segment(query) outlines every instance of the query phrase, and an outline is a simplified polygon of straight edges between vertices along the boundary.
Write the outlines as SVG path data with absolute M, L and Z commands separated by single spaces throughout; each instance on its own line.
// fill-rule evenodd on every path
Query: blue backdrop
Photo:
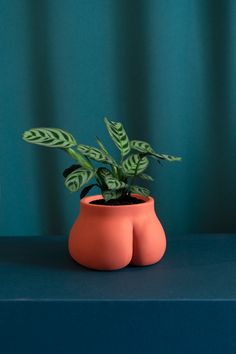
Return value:
M 144 139 L 150 141 L 157 151 L 182 156 L 184 161 L 180 164 L 151 165 L 150 172 L 155 178 L 151 188 L 156 201 L 156 210 L 167 232 L 236 232 L 235 208 L 236 186 L 236 23 L 236 1 L 202 0 L 53 0 L 34 1 L 30 0 L 0 0 L 0 68 L 1 72 L 0 91 L 1 170 L 0 175 L 0 235 L 31 235 L 67 233 L 79 211 L 79 194 L 70 194 L 63 186 L 62 170 L 70 164 L 70 159 L 61 152 L 27 144 L 21 140 L 21 133 L 31 127 L 44 126 L 56 126 L 72 132 L 80 143 L 93 144 L 95 135 L 99 135 L 108 143 L 102 119 L 104 115 L 124 123 L 130 138 Z

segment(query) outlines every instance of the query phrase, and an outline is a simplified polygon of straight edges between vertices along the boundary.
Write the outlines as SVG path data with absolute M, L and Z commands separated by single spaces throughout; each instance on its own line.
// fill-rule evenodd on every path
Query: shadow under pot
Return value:
M 153 264 L 157 262 L 163 257 L 166 247 L 166 239 L 164 230 L 155 212 L 154 205 L 154 200 L 151 196 L 147 200 L 137 195 L 133 195 L 145 202 L 138 204 L 114 206 L 91 204 L 89 203 L 103 198 L 101 195 L 84 197 L 80 202 L 80 213 L 71 229 L 69 239 L 69 253 L 74 260 L 85 267 L 98 270 L 115 270 L 123 268 L 130 264 L 138 266 L 145 266 Z

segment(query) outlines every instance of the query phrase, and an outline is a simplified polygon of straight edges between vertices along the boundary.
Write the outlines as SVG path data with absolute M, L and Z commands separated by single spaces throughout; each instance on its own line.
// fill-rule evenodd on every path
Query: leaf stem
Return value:
M 71 157 L 75 160 L 83 167 L 87 169 L 94 170 L 96 169 L 94 167 L 88 158 L 86 158 L 79 153 L 74 151 L 72 148 L 63 148 L 64 151 Z

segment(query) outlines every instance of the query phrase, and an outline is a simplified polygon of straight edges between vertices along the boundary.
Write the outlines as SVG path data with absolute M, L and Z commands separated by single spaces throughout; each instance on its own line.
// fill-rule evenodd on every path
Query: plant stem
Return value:
M 75 160 L 83 167 L 87 169 L 95 169 L 90 160 L 86 158 L 79 153 L 75 151 L 71 148 L 67 148 L 63 149 L 67 154 Z

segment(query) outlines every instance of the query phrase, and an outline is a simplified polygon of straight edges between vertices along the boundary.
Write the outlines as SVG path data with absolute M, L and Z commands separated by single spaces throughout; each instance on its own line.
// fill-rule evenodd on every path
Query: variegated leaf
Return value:
M 139 174 L 137 177 L 141 178 L 141 179 L 150 181 L 154 181 L 154 180 L 150 175 L 143 173 Z
M 65 177 L 65 178 L 73 172 L 78 169 L 81 168 L 81 165 L 77 164 L 74 164 L 64 170 L 63 173 L 63 177 Z
M 55 128 L 34 128 L 24 132 L 24 133 L 22 137 L 25 141 L 30 143 L 44 146 L 48 147 L 59 148 L 67 148 L 72 147 L 77 145 L 76 141 L 73 136 L 69 133 L 61 129 Z
M 108 158 L 114 165 L 117 165 L 116 161 L 115 161 L 109 153 L 108 151 L 102 142 L 97 136 L 96 139 L 97 143 L 100 148 L 100 149 Z
M 104 198 L 106 202 L 112 199 L 119 199 L 117 198 L 121 197 L 122 193 L 122 191 L 116 190 L 107 190 L 102 192 L 103 198 Z
M 151 154 L 154 158 L 166 160 L 170 162 L 178 162 L 182 160 L 182 158 L 181 157 L 171 156 L 173 155 L 162 154 L 156 153 L 154 150 Z
M 133 149 L 142 153 L 147 153 L 152 150 L 152 149 L 149 143 L 145 142 L 146 141 L 137 140 L 134 140 L 130 141 L 131 150 L 132 149 Z
M 105 168 L 99 168 L 97 171 L 97 173 L 99 176 L 104 182 L 106 186 L 109 190 L 116 190 L 121 189 L 126 187 L 126 183 L 115 178 L 109 170 Z
M 148 158 L 147 160 L 146 156 L 142 156 L 139 154 L 132 154 L 134 155 L 130 155 L 127 159 L 123 161 L 122 165 L 122 169 L 125 175 L 129 176 L 138 175 L 144 171 L 147 167 L 149 163 Z
M 134 185 L 130 187 L 130 191 L 135 194 L 137 194 L 145 197 L 146 198 L 150 195 L 150 191 L 146 188 Z
M 104 118 L 104 121 L 106 125 L 108 132 L 115 144 L 118 148 L 123 156 L 127 155 L 130 151 L 130 143 L 128 137 L 122 124 L 123 123 L 111 121 L 107 118 Z
M 92 147 L 82 144 L 78 144 L 77 147 L 78 150 L 84 155 L 98 162 L 102 162 L 110 164 L 114 163 L 113 162 L 109 157 L 100 150 L 98 148 Z
M 72 192 L 76 192 L 93 177 L 95 173 L 94 171 L 81 168 L 78 169 L 69 174 L 65 180 L 65 186 Z
M 132 140 L 130 143 L 131 148 L 142 153 L 145 153 L 150 155 L 158 159 L 171 161 L 181 161 L 181 158 L 165 154 L 161 154 L 156 152 L 155 151 L 150 145 L 150 144 L 144 141 L 138 140 Z

